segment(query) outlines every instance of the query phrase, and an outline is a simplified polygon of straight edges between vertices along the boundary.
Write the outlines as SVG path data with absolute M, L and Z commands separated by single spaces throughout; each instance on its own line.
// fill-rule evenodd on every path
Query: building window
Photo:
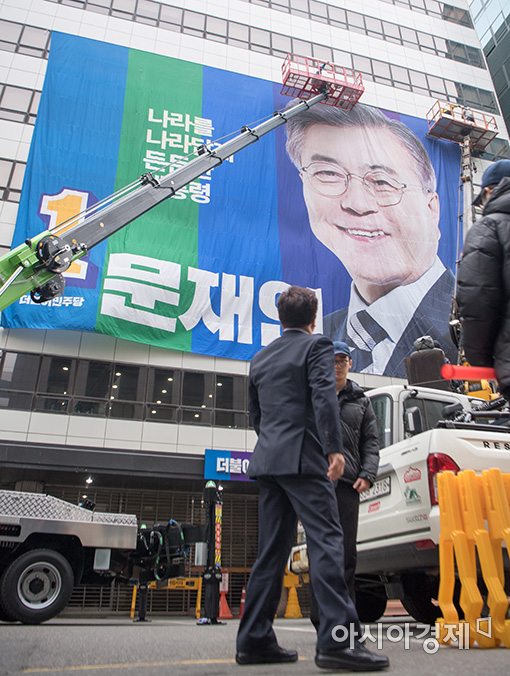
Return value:
M 21 190 L 26 164 L 24 163 L 0 158 L 0 200 L 12 202 L 19 202 L 21 194 Z

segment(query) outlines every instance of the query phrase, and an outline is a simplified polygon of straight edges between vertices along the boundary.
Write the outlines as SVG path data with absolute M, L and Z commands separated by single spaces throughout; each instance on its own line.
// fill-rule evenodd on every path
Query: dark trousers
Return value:
M 333 639 L 332 633 L 335 626 L 340 625 L 350 630 L 352 624 L 355 631 L 359 630 L 359 623 L 355 609 L 348 592 L 343 573 L 343 537 L 338 515 L 337 501 L 333 485 L 326 477 L 297 475 L 258 478 L 259 488 L 259 545 L 258 556 L 251 573 L 248 585 L 244 615 L 240 623 L 237 638 L 237 651 L 242 652 L 255 652 L 276 645 L 277 640 L 272 626 L 280 597 L 285 567 L 295 535 L 296 515 L 302 523 L 306 532 L 308 555 L 311 562 L 311 577 L 319 607 L 320 627 L 317 637 L 317 649 L 324 651 L 346 647 L 349 642 L 347 638 L 344 646 Z
M 359 510 L 359 494 L 349 482 L 339 480 L 335 490 L 338 505 L 339 515 L 344 537 L 343 540 L 343 552 L 344 572 L 345 580 L 351 599 L 355 604 L 355 575 L 357 556 L 356 542 L 357 538 Z M 312 584 L 310 591 L 310 601 L 311 605 L 310 618 L 313 624 L 317 627 L 319 624 L 319 610 L 317 601 Z M 341 563 L 340 559 L 337 559 L 337 566 Z

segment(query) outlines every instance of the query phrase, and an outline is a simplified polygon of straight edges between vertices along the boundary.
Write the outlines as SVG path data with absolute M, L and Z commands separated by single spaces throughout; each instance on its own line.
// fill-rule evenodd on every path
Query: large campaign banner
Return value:
M 38 306 L 26 295 L 2 314 L 2 326 L 96 331 L 160 347 L 246 360 L 280 334 L 276 305 L 278 294 L 293 283 L 315 289 L 319 299 L 318 329 L 336 338 L 348 339 L 357 350 L 360 334 L 377 359 L 366 365 L 355 361 L 358 371 L 402 375 L 402 355 L 416 334 L 440 325 L 453 285 L 451 272 L 456 258 L 459 152 L 457 145 L 426 137 L 427 121 L 358 104 L 352 113 L 336 120 L 334 108 L 318 104 L 318 117 L 276 130 L 198 179 L 96 247 L 67 271 L 65 295 Z M 290 104 L 280 93 L 281 84 L 149 53 L 54 32 L 49 60 L 23 187 L 13 245 L 61 223 L 149 171 L 159 178 L 185 164 L 202 143 L 215 144 Z M 360 309 L 384 326 L 373 340 L 363 333 L 371 329 Z

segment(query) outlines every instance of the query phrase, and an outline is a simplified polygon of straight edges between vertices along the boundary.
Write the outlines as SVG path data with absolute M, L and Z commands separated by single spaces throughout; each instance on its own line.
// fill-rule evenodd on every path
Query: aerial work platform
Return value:
M 353 69 L 337 65 L 331 62 L 326 62 L 310 57 L 288 54 L 282 66 L 282 79 L 283 85 L 281 93 L 287 96 L 307 100 L 320 93 L 327 91 L 327 98 L 322 103 L 337 107 L 347 111 L 351 110 L 361 97 L 364 91 L 364 87 L 361 73 Z
M 440 101 L 436 101 L 427 114 L 429 135 L 463 144 L 465 138 L 469 136 L 471 150 L 476 151 L 484 150 L 489 143 L 498 135 L 498 129 L 494 116 L 453 103 Z

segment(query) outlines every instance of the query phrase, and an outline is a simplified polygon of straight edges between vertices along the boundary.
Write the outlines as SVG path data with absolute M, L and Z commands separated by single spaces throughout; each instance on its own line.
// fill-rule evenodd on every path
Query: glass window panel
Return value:
M 465 46 L 466 51 L 468 60 L 469 63 L 477 67 L 485 68 L 485 64 L 483 60 L 482 53 L 481 51 L 473 47 Z
M 371 61 L 369 58 L 357 55 L 353 55 L 353 65 L 354 69 L 361 71 L 363 73 L 369 72 L 370 73 L 372 72 L 372 68 Z
M 150 404 L 146 406 L 145 413 L 145 420 L 148 421 L 173 423 L 177 423 L 178 419 L 177 415 L 178 411 L 177 407 L 163 406 L 155 404 Z
M 183 24 L 184 26 L 198 30 L 204 30 L 205 26 L 205 15 L 190 11 L 186 10 L 184 13 L 184 19 Z
M 173 370 L 155 368 L 151 370 L 149 383 L 148 400 L 159 404 L 179 404 L 180 373 Z
M 424 88 L 428 88 L 427 80 L 425 74 L 418 71 L 410 71 L 409 73 L 412 84 Z
M 355 27 L 363 29 L 363 31 L 365 27 L 363 15 L 359 14 L 355 12 L 347 11 L 346 13 L 347 17 L 347 21 L 350 27 Z
M 436 50 L 441 51 L 439 52 L 445 53 L 448 51 L 447 42 L 445 39 L 437 36 L 435 36 L 434 39 Z
M 97 361 L 81 361 L 78 366 L 75 390 L 76 394 L 96 398 L 107 399 L 110 395 L 110 386 L 112 374 L 112 366 L 110 363 Z
M 181 409 L 181 422 L 186 424 L 203 425 L 212 425 L 212 410 L 196 409 Z
M 378 19 L 372 17 L 366 16 L 365 19 L 365 23 L 367 30 L 377 33 L 382 34 L 383 31 L 382 26 L 382 22 Z
M 347 22 L 346 10 L 338 8 L 332 6 L 328 6 L 328 12 L 330 20 L 339 24 L 346 26 Z
M 312 51 L 312 46 L 310 42 L 296 39 L 297 38 L 292 38 L 292 53 L 297 54 L 304 56 L 313 56 Z
M 249 30 L 248 26 L 246 26 L 233 22 L 228 22 L 228 31 L 229 37 L 239 40 L 249 42 Z
M 183 10 L 162 4 L 160 10 L 160 20 L 163 21 L 179 25 L 182 25 L 183 17 Z
M 448 94 L 455 97 L 457 96 L 458 92 L 456 84 L 453 81 L 445 80 L 445 87 Z
M 384 448 L 392 443 L 392 400 L 386 395 L 374 396 L 370 399 L 375 415 L 379 432 L 379 437 L 380 447 Z
M 352 68 L 353 66 L 352 55 L 349 53 L 340 50 L 334 49 L 333 52 L 334 57 L 333 60 L 335 64 L 348 68 Z
M 117 364 L 114 366 L 113 379 L 110 398 L 131 401 L 141 401 L 145 400 L 146 369 L 142 367 L 134 366 L 123 364 Z
M 97 400 L 75 400 L 72 413 L 76 415 L 99 417 L 106 417 L 106 408 L 107 404 L 105 401 Z
M 286 53 L 290 53 L 292 48 L 290 38 L 286 36 L 274 33 L 273 33 L 271 37 L 272 41 L 272 45 L 273 49 L 277 49 Z
M 37 355 L 18 353 L 11 353 L 7 352 L 4 355 L 0 380 L 0 387 L 3 389 L 33 391 L 35 390 L 40 364 L 40 357 Z
M 417 31 L 418 41 L 420 45 L 421 46 L 422 46 L 434 49 L 435 47 L 433 36 L 419 31 L 418 33 Z
M 0 40 L 0 50 L 5 51 L 15 52 L 16 50 L 16 45 L 14 44 L 8 43 L 4 41 Z
M 443 95 L 445 92 L 444 79 L 440 78 L 434 76 L 428 75 L 428 81 L 430 89 L 436 92 L 441 92 Z
M 32 406 L 33 394 L 15 392 L 4 390 L 0 390 L 0 409 L 19 410 L 23 410 L 28 411 L 32 410 Z
M 215 411 L 215 426 L 220 427 L 240 429 L 246 429 L 248 421 L 245 413 L 222 411 Z
M 404 83 L 409 83 L 409 73 L 407 69 L 399 66 L 391 65 L 391 70 L 393 78 L 396 81 Z
M 48 31 L 41 29 L 29 26 L 25 26 L 22 36 L 21 40 L 21 44 L 32 47 L 36 47 L 41 49 L 45 48 L 48 41 L 49 35 Z
M 37 113 L 40 100 L 41 96 L 41 92 L 35 90 L 30 107 L 30 111 L 33 115 Z
M 327 5 L 323 2 L 318 2 L 315 0 L 310 0 L 309 5 L 311 14 L 320 17 L 327 17 Z
M 49 397 L 36 396 L 35 399 L 34 410 L 42 412 L 68 414 L 69 399 L 65 398 Z
M 73 372 L 73 362 L 70 358 L 50 357 L 43 357 L 41 372 L 38 385 L 38 391 L 57 394 L 70 394 L 71 384 L 71 379 Z
M 267 31 L 254 28 L 251 28 L 251 43 L 254 44 L 263 46 L 268 47 L 270 46 L 270 33 Z
M 144 406 L 141 404 L 137 404 L 125 402 L 113 401 L 107 405 L 108 416 L 112 418 L 117 418 L 133 420 L 143 420 Z
M 13 162 L 5 159 L 0 159 L 0 186 L 4 188 L 8 185 L 9 180 L 11 173 Z
M 313 44 L 313 53 L 314 57 L 327 61 L 332 61 L 333 57 L 332 49 L 323 45 Z
M 15 121 L 21 122 L 25 122 L 26 114 L 21 112 L 7 111 L 0 108 L 0 119 L 10 120 Z
M 412 8 L 425 11 L 425 4 L 424 0 L 411 0 L 411 4 Z
M 308 0 L 290 0 L 290 8 L 304 11 L 308 11 Z
M 112 9 L 120 10 L 125 12 L 134 13 L 136 5 L 136 0 L 112 0 Z
M 379 77 L 386 78 L 390 78 L 390 71 L 389 64 L 384 62 L 373 60 L 372 64 L 374 75 Z
M 415 30 L 402 26 L 400 26 L 400 30 L 402 38 L 405 42 L 413 44 L 417 44 L 418 40 L 417 35 Z
M 19 24 L 11 22 L 0 20 L 0 40 L 13 43 L 17 43 L 19 40 L 23 26 Z
M 91 9 L 94 6 L 100 6 L 104 8 L 110 8 L 111 2 L 111 0 L 88 0 L 88 5 Z
M 183 372 L 182 400 L 183 406 L 190 406 L 210 408 L 214 407 L 214 385 L 212 373 L 190 372 Z
M 4 92 L 1 101 L 1 107 L 7 109 L 19 111 L 28 112 L 31 100 L 33 94 L 33 90 L 25 89 L 8 85 L 5 85 Z
M 395 24 L 384 21 L 382 21 L 382 23 L 385 35 L 395 38 L 400 39 L 400 35 L 399 26 Z
M 13 173 L 11 178 L 10 187 L 15 190 L 21 190 L 26 164 L 24 163 L 16 162 L 15 164 Z
M 245 379 L 241 376 L 224 375 L 216 374 L 216 396 L 215 407 L 219 409 L 225 409 L 246 410 L 245 394 L 246 390 L 245 383 Z
M 156 19 L 158 18 L 159 12 L 160 4 L 151 0 L 138 0 L 137 9 L 137 14 L 141 16 Z
M 207 16 L 207 31 L 215 34 L 222 35 L 227 35 L 227 21 L 225 20 L 210 16 Z
M 44 54 L 44 50 L 35 48 L 19 46 L 17 50 L 18 53 L 26 55 L 33 56 L 38 58 L 42 58 Z

